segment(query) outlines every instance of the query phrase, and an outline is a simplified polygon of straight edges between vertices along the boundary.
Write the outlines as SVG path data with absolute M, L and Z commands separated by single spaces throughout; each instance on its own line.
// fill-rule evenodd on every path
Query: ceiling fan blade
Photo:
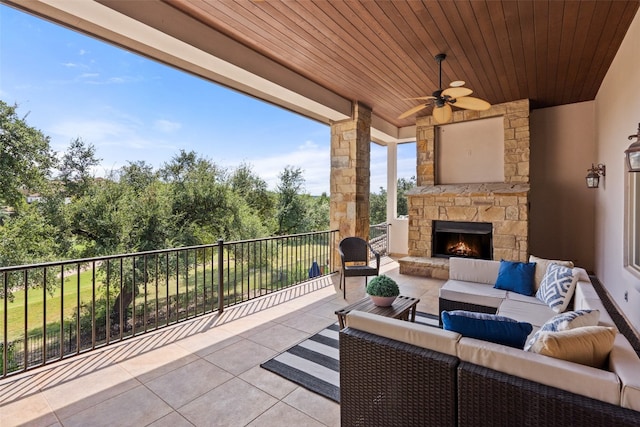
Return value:
M 448 123 L 452 118 L 452 110 L 450 105 L 446 104 L 442 107 L 437 107 L 433 109 L 433 118 L 436 123 L 441 124 Z
M 428 107 L 428 104 L 422 104 L 408 110 L 399 116 L 398 119 L 403 119 L 411 115 L 416 113 L 425 108 Z
M 442 92 L 442 96 L 448 96 L 452 98 L 456 98 L 468 96 L 474 92 L 471 89 L 463 87 L 451 87 L 446 89 Z
M 487 110 L 492 106 L 486 101 L 478 98 L 465 96 L 456 99 L 455 103 L 453 105 L 457 107 L 471 110 L 480 111 Z
M 432 96 L 424 96 L 424 97 L 406 98 L 402 99 L 405 100 L 429 100 L 436 99 L 436 97 Z

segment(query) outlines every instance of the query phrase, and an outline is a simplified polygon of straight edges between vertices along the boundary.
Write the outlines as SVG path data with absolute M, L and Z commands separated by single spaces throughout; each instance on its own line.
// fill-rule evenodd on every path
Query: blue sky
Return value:
M 97 157 L 103 160 L 94 173 L 99 177 L 132 161 L 143 160 L 157 168 L 168 161 L 182 149 L 195 152 L 221 166 L 233 169 L 243 162 L 250 164 L 255 172 L 275 190 L 279 175 L 286 166 L 300 167 L 304 173 L 306 192 L 313 195 L 329 192 L 329 162 L 330 130 L 328 126 L 166 66 L 0 4 L 0 99 L 9 104 L 17 104 L 19 116 L 27 115 L 26 122 L 51 138 L 52 148 L 60 153 L 77 137 L 96 146 Z M 371 159 L 371 191 L 378 192 L 380 187 L 386 187 L 386 148 L 372 144 Z M 398 176 L 408 178 L 415 175 L 415 144 L 402 144 L 399 148 Z

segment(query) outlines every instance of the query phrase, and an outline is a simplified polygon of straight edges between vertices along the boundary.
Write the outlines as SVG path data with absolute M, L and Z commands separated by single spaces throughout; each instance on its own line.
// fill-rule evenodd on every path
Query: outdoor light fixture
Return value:
M 588 169 L 588 173 L 586 177 L 586 183 L 588 188 L 598 188 L 599 184 L 600 176 L 606 176 L 606 168 L 604 164 L 600 164 L 594 165 L 593 163 L 591 167 L 592 168 Z
M 631 140 L 636 137 L 636 142 L 632 143 L 625 152 L 628 166 L 629 172 L 640 172 L 640 123 L 639 123 L 637 135 L 630 135 L 627 139 Z

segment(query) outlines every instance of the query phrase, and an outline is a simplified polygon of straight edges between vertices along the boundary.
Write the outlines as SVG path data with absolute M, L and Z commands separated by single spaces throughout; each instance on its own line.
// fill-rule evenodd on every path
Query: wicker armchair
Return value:
M 343 290 L 343 296 L 346 300 L 346 277 L 365 277 L 365 287 L 369 276 L 376 276 L 379 274 L 380 260 L 380 254 L 374 250 L 370 243 L 365 240 L 358 237 L 347 237 L 341 241 L 338 247 L 341 259 L 342 266 L 341 273 L 340 285 Z M 370 266 L 369 263 L 372 254 L 375 258 L 375 266 Z

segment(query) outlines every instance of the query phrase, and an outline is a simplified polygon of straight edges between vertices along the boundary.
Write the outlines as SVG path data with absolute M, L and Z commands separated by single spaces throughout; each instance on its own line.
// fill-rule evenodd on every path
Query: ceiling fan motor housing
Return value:
M 488 102 L 481 99 L 468 96 L 474 92 L 470 89 L 462 87 L 465 81 L 454 81 L 448 89 L 442 89 L 442 61 L 446 58 L 446 54 L 441 53 L 434 56 L 439 66 L 439 86 L 438 90 L 434 91 L 431 96 L 415 98 L 413 99 L 428 100 L 434 99 L 433 101 L 419 105 L 408 110 L 399 116 L 400 119 L 407 117 L 420 111 L 432 105 L 434 106 L 433 112 L 433 117 L 437 123 L 448 123 L 452 118 L 452 111 L 451 106 L 455 104 L 457 108 L 479 111 L 488 110 L 491 106 Z

